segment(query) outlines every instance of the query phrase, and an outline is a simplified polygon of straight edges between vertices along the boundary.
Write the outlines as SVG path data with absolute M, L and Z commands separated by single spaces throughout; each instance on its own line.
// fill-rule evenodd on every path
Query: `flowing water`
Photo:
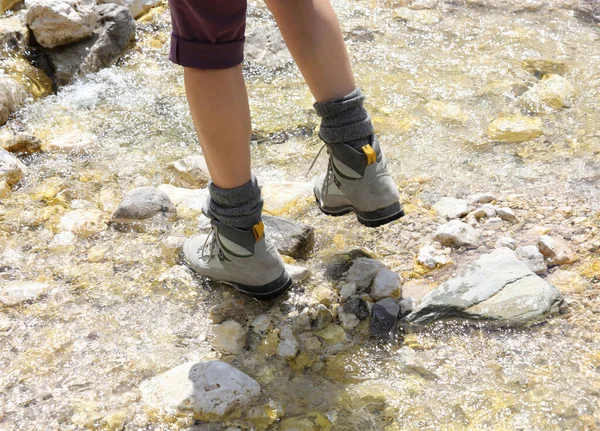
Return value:
M 45 142 L 84 136 L 89 143 L 83 148 L 39 153 L 22 159 L 30 169 L 15 191 L 0 202 L 0 281 L 31 280 L 48 282 L 53 288 L 40 301 L 1 310 L 8 329 L 0 333 L 0 430 L 142 429 L 185 429 L 193 423 L 189 418 L 165 418 L 143 408 L 138 387 L 142 381 L 186 361 L 219 356 L 211 350 L 209 308 L 227 298 L 242 299 L 248 323 L 261 314 L 269 314 L 277 327 L 289 319 L 316 285 L 334 283 L 324 275 L 323 263 L 335 252 L 364 248 L 409 279 L 423 277 L 435 284 L 447 279 L 453 270 L 422 274 L 413 263 L 415 253 L 430 240 L 438 221 L 428 207 L 440 197 L 490 192 L 506 197 L 522 221 L 512 232 L 517 238 L 530 227 L 544 225 L 575 243 L 582 260 L 570 269 L 581 274 L 588 285 L 578 293 L 568 293 L 569 312 L 532 328 L 506 329 L 440 324 L 409 334 L 392 344 L 374 342 L 361 326 L 341 344 L 323 344 L 321 351 L 303 354 L 290 363 L 274 355 L 269 340 L 251 340 L 244 354 L 223 358 L 258 380 L 264 390 L 256 408 L 228 420 L 242 429 L 279 429 L 275 419 L 321 413 L 339 430 L 448 430 L 471 429 L 520 430 L 600 430 L 600 306 L 597 295 L 600 276 L 599 227 L 600 189 L 600 27 L 589 15 L 564 7 L 537 7 L 535 2 L 504 2 L 498 7 L 477 1 L 451 2 L 429 9 L 407 10 L 401 1 L 335 1 L 354 66 L 408 214 L 402 221 L 376 231 L 359 227 L 352 217 L 327 218 L 308 199 L 288 209 L 287 216 L 314 225 L 316 244 L 306 263 L 313 277 L 270 305 L 258 303 L 200 279 L 168 283 L 158 277 L 181 260 L 173 238 L 191 235 L 198 230 L 197 214 L 183 214 L 175 221 L 127 227 L 111 226 L 100 233 L 61 242 L 56 237 L 61 216 L 75 209 L 98 209 L 109 215 L 130 188 L 174 182 L 166 164 L 200 152 L 184 96 L 182 70 L 168 62 L 169 10 L 159 6 L 139 21 L 135 47 L 114 67 L 90 75 L 22 109 L 7 127 L 34 134 Z M 246 69 L 255 132 L 252 146 L 254 170 L 262 180 L 301 181 L 319 147 L 311 96 L 293 64 L 249 64 Z M 489 122 L 500 116 L 525 113 L 518 98 L 548 70 L 558 71 L 575 87 L 571 106 L 536 115 L 543 123 L 543 136 L 523 143 L 497 143 L 485 137 Z M 250 3 L 249 30 L 259 28 L 271 19 L 262 3 Z M 419 366 L 402 367 L 398 351 L 406 343 L 417 351 Z M 476 255 L 470 252 L 455 257 L 459 267 Z M 541 71 L 531 70 L 532 59 L 543 59 Z M 196 429 L 225 429 L 226 425 L 195 425 Z M 557 212 L 558 207 L 572 207 L 569 217 Z M 322 156 L 315 169 L 324 170 L 326 161 Z M 436 116 L 436 106 L 452 112 Z

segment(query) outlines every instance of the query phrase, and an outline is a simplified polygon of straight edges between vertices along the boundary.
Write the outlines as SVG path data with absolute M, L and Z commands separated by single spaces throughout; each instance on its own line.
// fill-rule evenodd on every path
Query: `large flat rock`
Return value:
M 463 274 L 447 281 L 437 288 L 425 295 L 419 305 L 407 318 L 408 322 L 426 324 L 440 319 L 459 318 L 481 320 L 500 321 L 504 323 L 527 323 L 543 319 L 547 315 L 558 311 L 563 298 L 555 287 L 535 274 L 522 262 L 518 259 L 512 249 L 502 248 L 483 256 L 469 266 Z

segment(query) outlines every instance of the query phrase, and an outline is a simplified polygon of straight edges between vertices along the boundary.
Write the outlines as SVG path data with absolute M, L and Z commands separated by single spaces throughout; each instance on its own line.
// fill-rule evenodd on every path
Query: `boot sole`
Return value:
M 222 281 L 224 283 L 230 285 L 240 292 L 251 296 L 259 300 L 269 300 L 275 298 L 286 291 L 292 284 L 292 280 L 285 269 L 281 276 L 272 282 L 262 286 L 249 286 L 237 283 Z
M 359 222 L 368 227 L 378 227 L 396 220 L 404 216 L 405 214 L 400 203 L 398 202 L 382 209 L 370 212 L 361 211 L 351 205 L 342 207 L 332 208 L 321 206 L 319 200 L 315 194 L 315 199 L 318 206 L 323 213 L 327 215 L 336 217 L 345 215 L 351 212 L 354 212 Z

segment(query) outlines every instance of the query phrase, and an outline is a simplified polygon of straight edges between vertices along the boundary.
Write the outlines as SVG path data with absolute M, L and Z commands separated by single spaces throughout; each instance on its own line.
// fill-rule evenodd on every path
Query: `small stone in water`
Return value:
M 176 175 L 178 179 L 185 183 L 184 185 L 199 188 L 204 187 L 207 183 L 210 177 L 204 156 L 190 156 L 183 159 L 178 160 L 169 164 L 167 168 Z
M 466 200 L 449 197 L 443 197 L 432 207 L 439 215 L 448 219 L 454 219 L 459 218 L 465 215 L 469 212 L 470 208 L 469 204 Z
M 378 272 L 384 265 L 380 262 L 376 260 L 368 258 L 358 258 L 353 263 L 347 273 L 346 278 L 348 282 L 355 283 L 358 289 L 363 289 L 369 287 Z
M 516 250 L 517 244 L 516 240 L 510 237 L 502 237 L 497 240 L 496 244 L 496 248 L 502 247 L 506 247 L 512 250 Z
M 247 313 L 246 312 L 247 307 L 244 300 L 236 298 L 228 298 L 217 304 L 208 311 L 213 323 L 218 324 L 230 320 L 236 321 L 241 324 L 245 322 Z
M 338 318 L 343 328 L 347 330 L 353 329 L 355 327 L 360 323 L 360 321 L 356 316 L 356 315 L 349 313 L 345 313 L 339 310 L 338 314 Z
M 346 334 L 344 330 L 341 326 L 331 323 L 326 327 L 316 333 L 316 335 L 327 341 L 332 344 L 340 343 L 346 340 Z
M 538 137 L 543 134 L 542 127 L 542 123 L 541 119 L 536 117 L 516 116 L 509 116 L 495 119 L 489 126 L 487 132 L 489 138 L 496 141 L 509 142 L 521 142 L 530 140 Z
M 546 272 L 547 268 L 544 257 L 540 252 L 537 247 L 530 245 L 518 247 L 515 251 L 517 258 L 526 264 L 530 270 L 537 274 L 541 274 Z
M 538 242 L 538 247 L 541 253 L 546 257 L 549 266 L 568 264 L 576 262 L 578 258 L 577 254 L 569 246 L 563 239 L 546 235 L 541 235 Z
M 516 223 L 518 220 L 512 209 L 505 207 L 501 207 L 503 208 L 495 208 L 497 215 L 503 220 L 508 221 L 514 223 Z
M 269 316 L 265 315 L 260 315 L 254 319 L 250 325 L 251 328 L 255 333 L 262 334 L 266 333 L 269 328 L 271 324 L 271 319 Z
M 227 321 L 215 326 L 213 330 L 214 337 L 213 344 L 216 350 L 226 353 L 236 354 L 241 353 L 246 341 L 246 332 L 240 324 L 234 321 Z
M 50 285 L 46 283 L 32 282 L 12 282 L 0 287 L 0 303 L 6 306 L 14 306 L 26 301 L 32 301 L 37 299 L 42 295 L 46 293 L 50 290 Z
M 312 325 L 315 330 L 319 330 L 324 328 L 331 322 L 333 321 L 334 317 L 332 313 L 326 306 L 322 304 L 318 304 L 317 308 L 310 313 L 313 321 Z
M 398 274 L 386 268 L 381 268 L 375 277 L 372 286 L 370 296 L 377 301 L 378 300 L 388 297 L 397 298 L 401 296 L 402 279 Z
M 339 292 L 340 298 L 344 301 L 356 294 L 357 291 L 357 287 L 355 283 L 345 283 L 341 288 Z
M 23 176 L 27 169 L 23 163 L 11 154 L 4 149 L 0 148 L 0 180 L 4 180 L 8 186 L 10 186 L 18 182 Z
M 0 147 L 4 148 L 7 151 L 13 153 L 24 153 L 28 154 L 35 153 L 41 151 L 41 141 L 32 135 L 24 134 L 11 135 L 9 136 L 0 136 Z
M 393 298 L 386 298 L 374 304 L 372 312 L 372 316 L 370 326 L 370 334 L 375 337 L 384 338 L 393 337 L 394 333 L 397 328 L 398 319 L 400 312 L 400 306 Z
M 580 293 L 584 291 L 588 288 L 588 284 L 582 276 L 575 272 L 563 270 L 558 269 L 554 272 L 548 276 L 547 280 L 552 284 L 558 288 L 562 293 Z
M 281 357 L 288 359 L 293 359 L 297 355 L 299 347 L 299 343 L 293 333 L 292 329 L 288 326 L 284 326 L 279 332 L 279 341 L 277 349 L 277 354 Z
M 158 214 L 168 216 L 172 216 L 176 214 L 176 209 L 166 193 L 153 187 L 141 187 L 130 191 L 126 194 L 123 200 L 119 205 L 112 217 L 112 222 L 124 222 L 148 219 Z
M 0 313 L 0 332 L 5 332 L 9 330 L 12 327 L 12 323 L 9 318 L 5 313 Z
M 358 298 L 354 298 L 349 300 L 341 306 L 339 310 L 341 313 L 345 313 L 355 315 L 358 319 L 362 321 L 369 317 L 370 313 L 367 304 L 364 300 Z
M 330 306 L 336 302 L 337 302 L 337 295 L 332 290 L 327 287 L 323 285 L 319 285 L 312 292 L 317 302 L 326 306 Z
M 401 318 L 409 314 L 409 313 L 413 311 L 415 305 L 412 297 L 408 297 L 400 301 L 399 305 L 400 307 L 400 311 L 399 318 Z
M 310 275 L 310 271 L 307 267 L 299 266 L 300 265 L 285 264 L 285 267 L 289 275 L 293 282 L 298 283 L 303 281 L 307 279 Z
M 479 244 L 479 236 L 473 227 L 469 226 L 469 225 L 458 220 L 453 220 L 439 227 L 435 233 L 434 240 L 438 241 L 445 246 L 451 246 L 457 248 L 462 246 L 466 246 L 476 248 Z

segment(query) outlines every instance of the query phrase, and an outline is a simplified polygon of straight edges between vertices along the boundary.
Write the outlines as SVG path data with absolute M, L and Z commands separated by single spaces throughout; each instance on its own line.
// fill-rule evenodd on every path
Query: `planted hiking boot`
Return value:
M 326 145 L 329 156 L 329 162 L 326 174 L 319 177 L 315 182 L 314 191 L 317 203 L 323 213 L 333 216 L 340 216 L 351 212 L 355 213 L 359 222 L 368 227 L 376 227 L 391 222 L 405 215 L 399 200 L 399 193 L 397 188 L 386 168 L 386 159 L 377 141 L 375 135 L 371 135 L 371 143 L 358 150 L 349 145 L 341 143 Z
M 197 235 L 188 239 L 183 247 L 185 258 L 193 269 L 200 274 L 221 282 L 231 285 L 238 290 L 261 300 L 271 299 L 282 293 L 290 287 L 292 282 L 284 266 L 283 260 L 274 245 L 265 239 L 263 222 L 258 223 L 250 230 L 242 230 L 224 225 L 212 219 L 212 232 L 207 235 Z

